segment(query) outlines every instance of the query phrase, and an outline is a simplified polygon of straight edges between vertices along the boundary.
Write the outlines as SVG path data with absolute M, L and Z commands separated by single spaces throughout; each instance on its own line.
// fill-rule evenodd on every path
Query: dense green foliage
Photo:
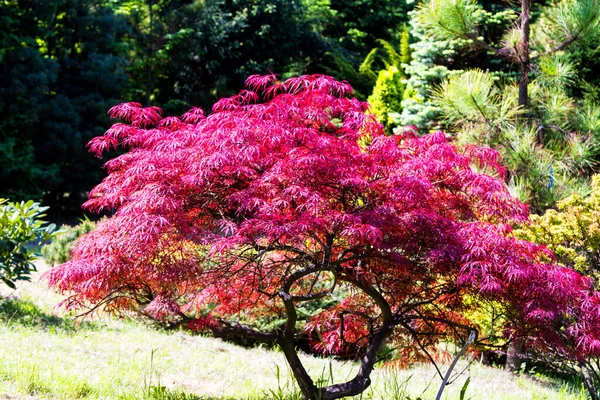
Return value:
M 36 257 L 35 253 L 31 250 L 31 246 L 39 246 L 42 241 L 50 239 L 55 229 L 53 224 L 47 224 L 42 218 L 46 215 L 42 213 L 48 209 L 32 201 L 17 203 L 8 202 L 4 199 L 0 199 L 0 280 L 13 289 L 17 280 L 29 280 L 30 271 L 35 271 L 34 261 Z
M 267 0 L 253 1 L 247 0 L 202 2 L 165 0 L 147 1 L 122 0 L 117 2 L 116 12 L 126 18 L 131 29 L 125 40 L 133 55 L 128 69 L 130 76 L 128 95 L 129 99 L 155 105 L 165 105 L 166 113 L 176 113 L 188 109 L 190 104 L 207 107 L 219 97 L 230 94 L 239 89 L 248 74 L 271 70 L 281 73 L 296 73 L 305 71 L 308 63 L 318 54 L 320 44 L 309 23 L 306 7 L 300 0 Z
M 555 254 L 557 261 L 576 270 L 594 278 L 598 282 L 600 272 L 600 176 L 596 175 L 592 181 L 592 192 L 588 197 L 584 198 L 576 194 L 564 199 L 558 203 L 556 209 L 550 209 L 541 215 L 532 215 L 532 224 L 521 227 L 516 233 L 520 238 L 547 245 Z
M 367 98 L 371 106 L 371 111 L 385 127 L 388 134 L 391 134 L 400 123 L 400 111 L 402 107 L 401 103 L 405 94 L 405 86 L 406 76 L 404 70 L 411 58 L 411 53 L 409 45 L 410 35 L 408 26 L 404 25 L 400 35 L 399 50 L 397 51 L 393 44 L 383 40 L 379 40 L 379 47 L 372 50 L 362 63 L 359 71 L 366 75 L 372 74 L 376 79 L 372 94 Z M 378 60 L 385 67 L 376 74 L 373 70 L 374 65 Z
M 87 2 L 71 0 L 25 2 L 13 1 L 4 3 L 0 10 L 0 17 L 5 28 L 0 32 L 1 55 L 0 72 L 0 172 L 0 179 L 3 183 L 0 195 L 16 200 L 29 198 L 44 199 L 45 204 L 66 207 L 78 207 L 91 183 L 100 179 L 101 175 L 96 171 L 99 163 L 87 156 L 84 145 L 93 137 L 106 128 L 105 110 L 120 98 L 121 90 L 126 81 L 124 70 L 126 60 L 120 56 L 119 39 L 126 28 L 110 9 L 99 2 Z
M 106 110 L 122 100 L 161 106 L 166 114 L 179 114 L 191 106 L 209 107 L 218 98 L 237 92 L 249 74 L 273 72 L 285 78 L 303 73 L 326 71 L 355 85 L 365 98 L 371 93 L 379 70 L 386 67 L 380 62 L 373 65 L 371 78 L 359 72 L 360 64 L 379 39 L 393 41 L 399 25 L 406 20 L 407 7 L 404 0 L 357 0 L 350 3 L 333 0 L 231 0 L 210 1 L 189 0 L 6 0 L 0 6 L 0 18 L 3 28 L 0 34 L 0 152 L 0 196 L 13 200 L 36 199 L 52 207 L 53 212 L 77 212 L 89 189 L 100 181 L 103 175 L 96 160 L 87 156 L 85 144 L 107 128 Z

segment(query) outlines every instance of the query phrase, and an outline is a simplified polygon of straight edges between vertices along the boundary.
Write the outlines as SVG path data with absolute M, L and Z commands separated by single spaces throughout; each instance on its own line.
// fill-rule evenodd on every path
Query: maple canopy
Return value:
M 122 120 L 88 145 L 95 155 L 123 146 L 128 152 L 105 163 L 109 176 L 90 193 L 87 210 L 113 210 L 115 214 L 77 242 L 70 261 L 51 270 L 47 275 L 50 285 L 71 295 L 65 303 L 70 307 L 101 305 L 110 310 L 137 309 L 158 319 L 187 321 L 190 327 L 238 334 L 280 345 L 306 398 L 332 399 L 359 393 L 370 384 L 369 376 L 383 342 L 402 343 L 404 348 L 424 350 L 443 339 L 464 337 L 479 327 L 467 317 L 488 299 L 502 305 L 507 320 L 504 335 L 525 338 L 529 346 L 545 346 L 572 358 L 600 354 L 599 328 L 600 306 L 590 280 L 572 270 L 539 261 L 552 257 L 547 248 L 514 238 L 509 224 L 527 220 L 527 207 L 511 196 L 501 178 L 503 171 L 496 151 L 472 146 L 458 149 L 440 132 L 418 137 L 409 128 L 400 136 L 385 136 L 383 128 L 368 111 L 368 104 L 351 97 L 352 87 L 323 75 L 302 76 L 282 82 L 270 75 L 249 77 L 244 91 L 216 103 L 210 116 L 195 108 L 180 117 L 161 117 L 160 109 L 127 102 L 109 110 L 112 117 Z M 314 340 L 313 349 L 331 354 L 356 354 L 362 364 L 357 375 L 348 382 L 317 388 L 299 361 L 295 344 L 301 329 Z M 272 314 L 286 317 L 285 327 L 262 333 L 247 324 Z M 326 298 L 337 300 L 324 310 L 304 305 Z M 314 311 L 307 323 L 298 327 L 298 308 Z

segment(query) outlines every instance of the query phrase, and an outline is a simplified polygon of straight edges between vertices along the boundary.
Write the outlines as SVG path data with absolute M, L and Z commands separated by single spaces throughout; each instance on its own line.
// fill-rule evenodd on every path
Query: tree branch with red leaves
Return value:
M 477 324 L 466 317 L 482 300 L 499 302 L 513 317 L 504 333 L 524 339 L 530 346 L 559 348 L 581 356 L 600 352 L 599 299 L 590 282 L 573 271 L 539 261 L 549 254 L 545 248 L 514 238 L 510 223 L 527 221 L 527 208 L 511 196 L 502 180 L 479 172 L 483 167 L 501 177 L 504 172 L 496 151 L 474 147 L 458 148 L 440 132 L 419 137 L 408 131 L 400 136 L 385 136 L 383 128 L 368 111 L 368 104 L 351 97 L 351 86 L 322 75 L 301 76 L 281 82 L 274 75 L 249 77 L 244 92 L 216 103 L 208 117 L 197 108 L 179 118 L 161 116 L 160 110 L 129 102 L 111 109 L 110 114 L 122 121 L 90 143 L 90 150 L 97 155 L 117 146 L 127 151 L 105 164 L 109 175 L 91 193 L 85 207 L 90 211 L 114 210 L 114 215 L 76 243 L 71 260 L 45 274 L 53 289 L 72 295 L 71 307 L 99 304 L 110 310 L 136 310 L 136 298 L 149 300 L 142 308 L 147 315 L 166 321 L 186 321 L 189 328 L 213 331 L 217 335 L 279 344 L 306 399 L 333 399 L 361 393 L 369 386 L 371 373 L 384 343 L 413 348 L 415 353 L 432 351 L 440 340 L 464 341 L 464 331 L 477 330 Z M 297 355 L 298 336 L 309 337 L 314 351 L 360 359 L 360 368 L 355 378 L 318 389 Z M 258 320 L 284 318 L 284 327 L 262 332 Z M 302 320 L 299 311 L 312 312 L 308 321 Z

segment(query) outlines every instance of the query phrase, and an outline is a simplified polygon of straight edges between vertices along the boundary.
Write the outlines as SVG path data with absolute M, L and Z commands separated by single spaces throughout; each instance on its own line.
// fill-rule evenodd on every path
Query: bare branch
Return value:
M 247 339 L 249 338 L 260 343 L 271 344 L 277 342 L 280 338 L 280 336 L 274 333 L 258 331 L 246 325 L 234 323 L 219 319 L 218 322 L 218 327 L 210 328 L 212 333 L 217 337 L 224 339 Z

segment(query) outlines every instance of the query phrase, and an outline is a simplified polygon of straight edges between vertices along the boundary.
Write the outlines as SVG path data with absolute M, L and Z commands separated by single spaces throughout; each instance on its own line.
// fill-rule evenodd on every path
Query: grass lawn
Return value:
M 171 400 L 214 399 L 298 399 L 282 353 L 261 348 L 247 349 L 215 339 L 191 335 L 185 332 L 165 332 L 131 321 L 106 318 L 74 325 L 71 317 L 53 313 L 53 307 L 61 298 L 45 289 L 35 276 L 32 283 L 21 283 L 19 289 L 12 291 L 4 287 L 0 291 L 0 341 L 0 399 L 160 399 Z M 460 393 L 467 376 L 470 380 L 464 399 L 506 400 L 518 399 L 586 399 L 581 389 L 563 383 L 524 375 L 516 376 L 474 362 L 445 392 L 444 399 L 460 399 Z M 408 370 L 375 370 L 373 384 L 359 399 L 434 399 L 440 382 L 431 366 L 418 366 Z M 313 378 L 326 381 L 346 379 L 356 370 L 356 364 L 303 356 Z

